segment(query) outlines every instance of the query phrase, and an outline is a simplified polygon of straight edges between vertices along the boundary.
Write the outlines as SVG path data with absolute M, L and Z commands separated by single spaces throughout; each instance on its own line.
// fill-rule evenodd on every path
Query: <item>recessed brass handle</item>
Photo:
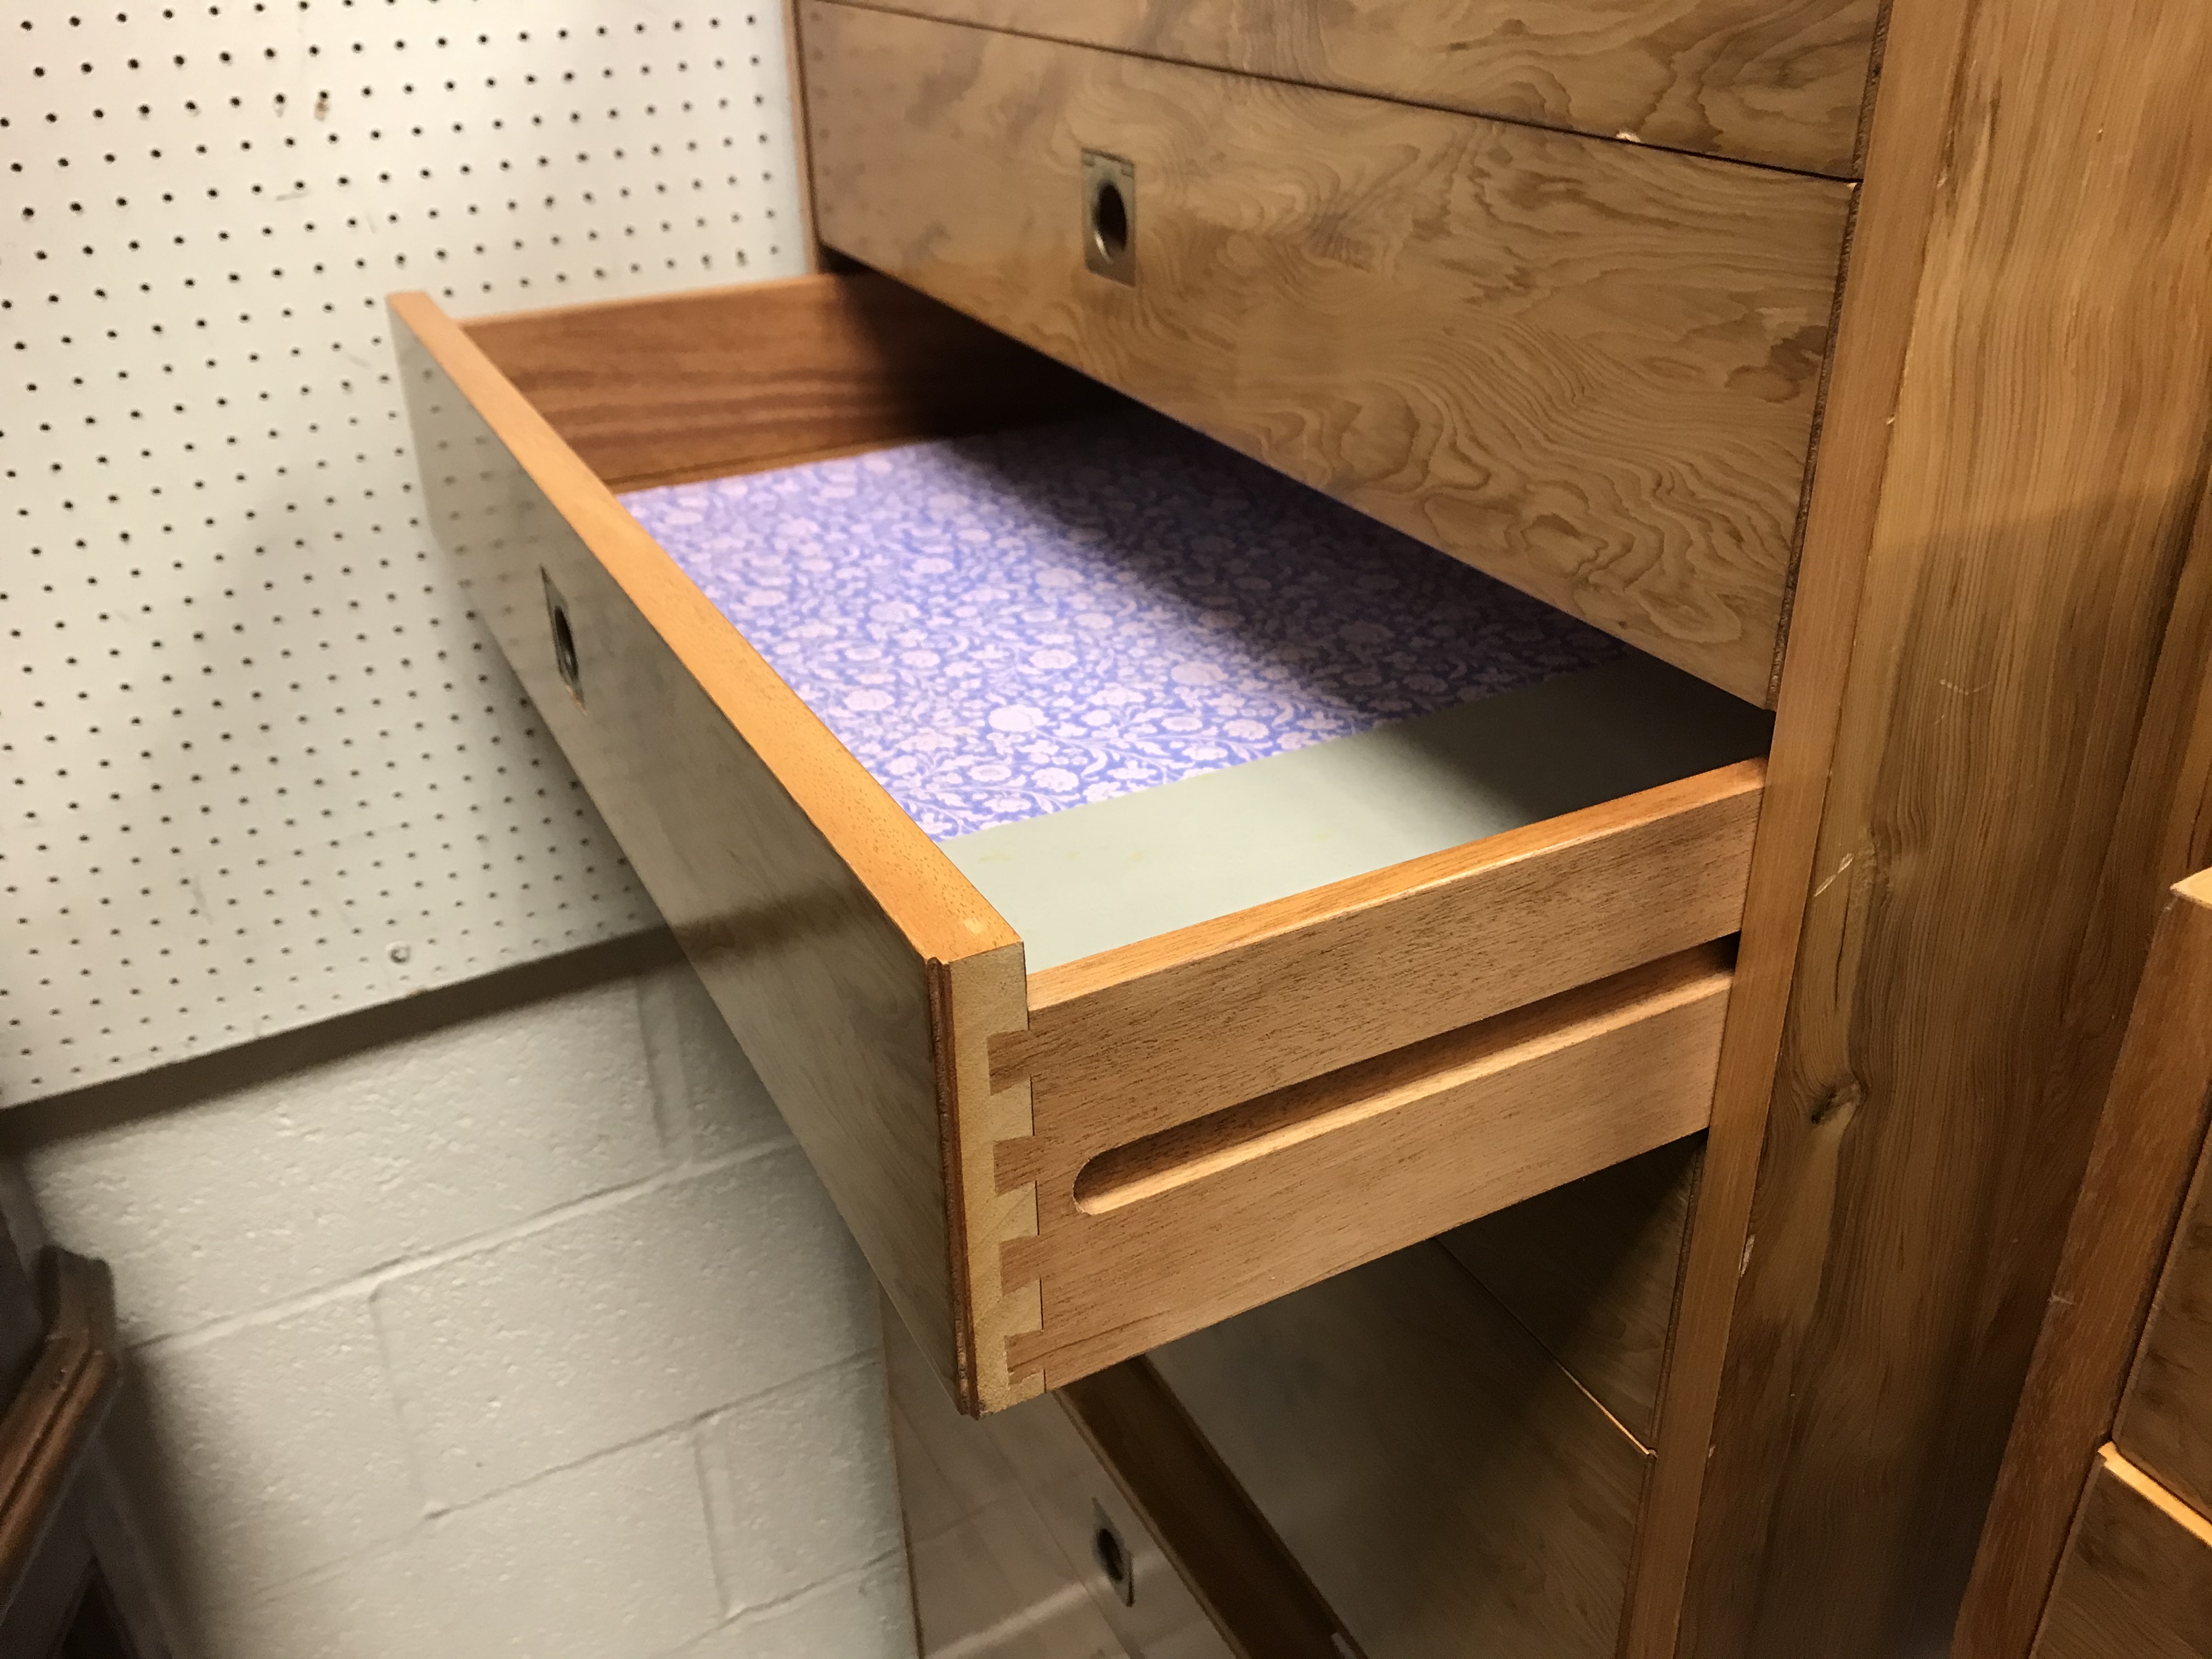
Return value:
M 1136 183 L 1134 165 L 1127 160 L 1100 151 L 1085 150 L 1082 156 L 1082 204 L 1085 267 L 1095 273 L 1132 286 L 1136 282 Z
M 555 665 L 561 679 L 580 706 L 584 702 L 579 654 L 566 603 L 547 574 L 540 570 L 548 612 Z
M 1133 1606 L 1135 1596 L 1134 1565 L 1119 1531 L 1100 1505 L 1093 1502 L 1092 1558 L 1124 1606 Z

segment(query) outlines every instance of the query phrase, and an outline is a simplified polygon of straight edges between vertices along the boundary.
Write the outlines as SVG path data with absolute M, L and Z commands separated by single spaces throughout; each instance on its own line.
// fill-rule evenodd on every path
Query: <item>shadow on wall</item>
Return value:
M 112 1425 L 117 1465 L 165 1582 L 180 1653 L 210 1659 L 394 1658 L 450 1651 L 554 1659 L 750 1659 L 814 1652 L 862 1659 L 912 1653 L 870 1276 L 763 1088 L 665 933 L 526 967 L 0 1115 L 9 1212 L 115 1268 L 132 1374 Z

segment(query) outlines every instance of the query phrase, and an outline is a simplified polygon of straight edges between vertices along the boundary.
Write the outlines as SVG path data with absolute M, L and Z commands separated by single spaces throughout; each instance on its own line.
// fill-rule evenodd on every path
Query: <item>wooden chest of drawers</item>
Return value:
M 434 526 L 477 583 L 479 605 L 805 1144 L 930 1363 L 969 1409 L 995 1408 L 1711 1125 L 1665 1334 L 1594 1343 L 1534 1296 L 1498 1300 L 1646 1456 L 1605 1584 L 1627 1659 L 1849 1659 L 1945 1640 L 2158 887 L 2204 861 L 2203 664 L 2212 647 L 2206 307 L 2212 18 L 2196 1 L 1593 0 L 1577 6 L 1172 0 L 801 0 L 793 6 L 814 227 L 839 273 L 786 285 L 456 325 L 418 298 L 398 307 Z M 1121 936 L 1063 953 L 986 869 L 939 848 L 610 489 L 728 477 L 1095 409 L 1097 398 L 1026 345 L 1776 716 L 1747 747 L 1163 926 L 1166 876 L 1112 889 Z M 1522 749 L 1673 749 L 1702 720 L 1674 694 L 1610 701 L 1594 726 L 1521 728 Z M 1225 892 L 1296 838 L 1257 812 L 1206 866 Z

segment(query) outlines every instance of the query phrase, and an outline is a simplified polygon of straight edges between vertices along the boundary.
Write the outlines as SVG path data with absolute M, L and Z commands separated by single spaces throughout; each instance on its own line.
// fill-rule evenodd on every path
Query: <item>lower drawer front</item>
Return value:
M 1429 1243 L 1378 1261 L 1173 1344 L 1152 1356 L 1158 1371 L 1370 1659 L 1609 1658 L 1615 1648 L 1649 1457 L 1439 1246 Z
M 1030 1401 L 979 1424 L 963 1419 L 894 1318 L 884 1321 L 896 1456 L 922 1655 L 976 1659 L 1348 1659 L 1333 1616 L 1141 1361 L 1091 1379 L 1081 1395 Z
M 802 30 L 819 233 L 827 242 L 1403 530 L 1754 702 L 1769 700 L 1850 196 L 1845 185 L 1028 38 L 810 0 Z
M 2039 1659 L 2212 1659 L 2212 1522 L 2206 1522 L 2108 1446 L 2093 1469 L 2033 1652 Z

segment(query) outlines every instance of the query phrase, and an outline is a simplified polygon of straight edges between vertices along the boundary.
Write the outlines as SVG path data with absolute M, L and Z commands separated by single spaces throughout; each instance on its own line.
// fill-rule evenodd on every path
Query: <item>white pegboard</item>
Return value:
M 9 526 L 0 569 L 0 1100 L 20 1103 L 649 925 L 653 913 L 507 671 L 458 598 L 425 532 L 382 301 L 389 289 L 422 286 L 463 315 L 787 274 L 802 265 L 781 9 L 643 0 L 228 0 L 220 5 L 1 0 L 0 140 L 9 194 L 0 232 L 0 460 Z

